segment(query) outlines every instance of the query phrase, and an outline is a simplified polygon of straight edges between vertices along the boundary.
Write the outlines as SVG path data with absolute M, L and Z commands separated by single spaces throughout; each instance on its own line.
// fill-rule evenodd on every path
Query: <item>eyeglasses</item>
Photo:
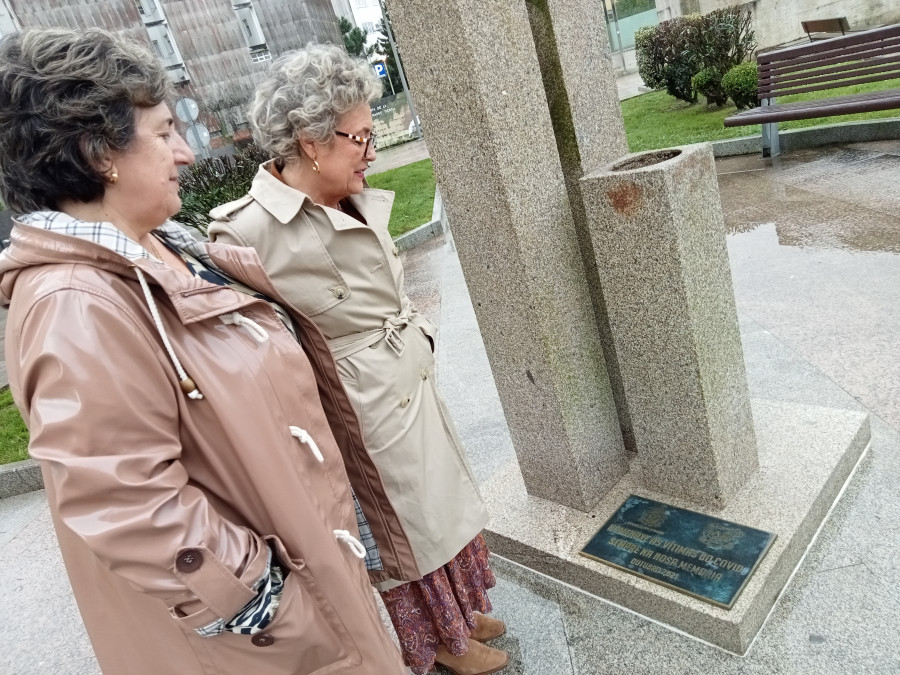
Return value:
M 335 131 L 334 134 L 348 138 L 360 145 L 365 145 L 364 156 L 368 156 L 370 149 L 376 150 L 376 144 L 377 134 L 373 132 L 369 138 L 362 137 L 355 135 L 339 131 Z

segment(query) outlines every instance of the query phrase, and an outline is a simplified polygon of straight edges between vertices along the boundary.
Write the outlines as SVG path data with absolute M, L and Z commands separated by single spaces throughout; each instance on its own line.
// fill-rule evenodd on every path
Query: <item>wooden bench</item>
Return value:
M 834 34 L 839 33 L 844 36 L 850 31 L 849 24 L 846 17 L 833 18 L 816 20 L 801 21 L 801 26 L 806 33 L 810 41 L 828 39 L 835 36 Z
M 900 88 L 806 101 L 776 104 L 777 97 L 900 78 L 900 23 L 859 33 L 758 54 L 758 98 L 761 106 L 740 112 L 725 119 L 724 127 L 762 124 L 763 157 L 775 156 L 780 153 L 777 123 L 781 121 L 796 120 L 900 108 Z

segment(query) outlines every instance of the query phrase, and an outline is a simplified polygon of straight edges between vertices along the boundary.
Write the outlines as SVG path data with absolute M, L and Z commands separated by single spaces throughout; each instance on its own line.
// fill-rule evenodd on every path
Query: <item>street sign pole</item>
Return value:
M 198 125 L 196 121 L 199 113 L 199 108 L 197 104 L 192 98 L 182 97 L 176 101 L 175 108 L 176 116 L 185 123 L 189 125 L 188 138 L 193 139 L 196 143 L 188 143 L 198 150 L 201 159 L 207 159 L 210 155 L 207 149 L 207 143 L 203 141 L 204 136 L 208 136 L 208 131 L 204 125 Z
M 396 95 L 393 84 L 390 77 L 388 75 L 387 65 L 385 61 L 378 61 L 373 64 L 373 68 L 377 76 L 382 79 L 387 79 L 389 83 L 391 88 L 392 96 Z

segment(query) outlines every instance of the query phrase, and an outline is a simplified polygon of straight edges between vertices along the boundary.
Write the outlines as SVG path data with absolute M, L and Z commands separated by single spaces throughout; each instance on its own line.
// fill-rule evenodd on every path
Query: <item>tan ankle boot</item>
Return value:
M 461 656 L 452 655 L 443 645 L 439 646 L 436 654 L 435 661 L 451 671 L 455 675 L 487 675 L 501 670 L 507 666 L 509 658 L 506 652 L 486 646 L 470 638 L 468 642 L 468 652 Z
M 485 642 L 497 638 L 505 632 L 506 627 L 503 621 L 477 612 L 475 612 L 476 629 L 471 632 L 470 637 L 479 642 Z

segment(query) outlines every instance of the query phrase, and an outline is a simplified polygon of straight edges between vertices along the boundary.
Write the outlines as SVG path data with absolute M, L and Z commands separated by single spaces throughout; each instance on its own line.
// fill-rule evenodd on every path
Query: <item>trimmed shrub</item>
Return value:
M 703 17 L 698 14 L 691 14 L 660 23 L 657 27 L 656 39 L 663 53 L 664 65 L 662 70 L 667 93 L 675 98 L 694 104 L 697 98 L 691 83 L 691 78 L 703 68 L 697 46 L 703 26 Z
M 270 155 L 254 144 L 250 144 L 232 156 L 217 157 L 198 161 L 182 172 L 180 178 L 182 205 L 181 211 L 172 219 L 182 224 L 195 227 L 205 234 L 209 221 L 209 211 L 218 206 L 243 197 L 249 189 L 260 164 L 268 160 Z
M 707 67 L 692 77 L 691 82 L 693 88 L 696 93 L 703 94 L 706 98 L 708 105 L 724 106 L 727 102 L 728 97 L 722 88 L 722 75 L 717 69 L 713 68 Z
M 728 71 L 722 79 L 722 88 L 725 93 L 734 102 L 739 110 L 758 106 L 757 92 L 758 88 L 758 70 L 756 62 L 745 62 L 735 66 Z
M 665 87 L 665 79 L 664 75 L 665 57 L 657 37 L 657 26 L 643 26 L 635 32 L 635 46 L 638 71 L 645 85 L 653 89 L 661 89 Z
M 635 35 L 638 69 L 646 84 L 655 89 L 665 88 L 671 96 L 690 103 L 696 102 L 698 92 L 704 94 L 709 102 L 722 106 L 728 100 L 721 87 L 721 76 L 750 55 L 756 48 L 749 7 L 738 6 L 716 10 L 706 15 L 692 14 L 665 21 L 655 27 L 640 29 Z M 695 87 L 692 79 L 705 70 L 709 70 L 699 78 Z
M 736 6 L 715 10 L 703 16 L 704 24 L 695 48 L 705 68 L 715 68 L 721 74 L 727 73 L 734 66 L 745 61 L 752 55 L 756 48 L 755 34 L 751 27 L 753 22 L 748 6 Z

